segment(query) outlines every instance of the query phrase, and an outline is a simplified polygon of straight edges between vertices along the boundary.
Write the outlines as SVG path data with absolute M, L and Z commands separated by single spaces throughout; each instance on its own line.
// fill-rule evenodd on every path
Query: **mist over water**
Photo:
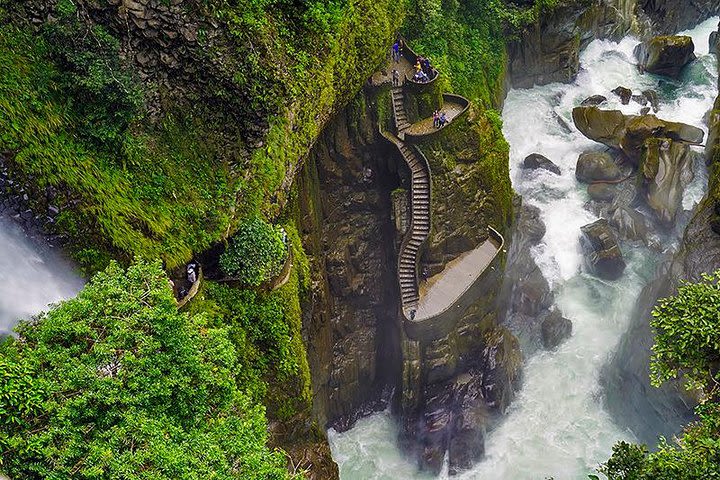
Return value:
M 465 479 L 538 479 L 552 476 L 557 480 L 583 478 L 609 457 L 612 445 L 619 440 L 633 440 L 632 433 L 618 427 L 603 407 L 599 381 L 599 372 L 628 326 L 632 308 L 642 288 L 652 278 L 658 255 L 645 248 L 622 245 L 628 266 L 622 278 L 614 282 L 604 281 L 582 272 L 582 256 L 579 244 L 580 227 L 598 218 L 582 206 L 589 200 L 585 186 L 575 181 L 575 164 L 580 153 L 587 150 L 605 150 L 603 146 L 586 138 L 573 127 L 571 110 L 590 95 L 601 94 L 609 99 L 601 108 L 622 110 L 625 114 L 638 114 L 641 106 L 634 102 L 624 106 L 610 91 L 621 84 L 637 93 L 654 88 L 660 96 L 659 118 L 688 123 L 707 130 L 702 120 L 717 95 L 716 57 L 708 54 L 708 38 L 719 22 L 715 17 L 684 34 L 692 35 L 699 60 L 687 69 L 679 82 L 639 73 L 634 65 L 633 49 L 639 40 L 629 37 L 619 42 L 593 41 L 581 55 L 581 72 L 573 84 L 555 84 L 510 92 L 503 111 L 504 133 L 510 145 L 511 176 L 515 190 L 529 203 L 540 207 L 547 230 L 543 243 L 532 252 L 556 295 L 556 307 L 573 322 L 573 336 L 553 351 L 536 353 L 525 362 L 523 386 L 501 423 L 486 439 L 486 458 L 469 472 L 450 478 Z M 396 446 L 397 431 L 389 414 L 381 413 L 359 421 L 356 427 L 345 433 L 329 432 L 331 447 L 343 480 L 423 479 L 432 477 L 417 472 L 415 465 L 405 459 Z M 541 153 L 561 167 L 562 175 L 558 176 L 543 170 L 528 172 L 520 168 L 523 158 L 532 153 Z M 683 206 L 690 210 L 704 195 L 707 179 L 702 162 L 698 162 L 695 180 L 685 194 Z
M 0 334 L 9 334 L 19 320 L 28 318 L 44 310 L 51 304 L 75 295 L 82 286 L 83 282 L 72 270 L 72 265 L 55 252 L 40 250 L 39 246 L 31 242 L 20 229 L 8 219 L 0 217 Z

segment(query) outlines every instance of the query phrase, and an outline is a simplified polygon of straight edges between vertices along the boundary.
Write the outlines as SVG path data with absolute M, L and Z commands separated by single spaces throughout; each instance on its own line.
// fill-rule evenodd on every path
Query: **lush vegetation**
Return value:
M 355 94 L 383 56 L 387 45 L 404 17 L 406 3 L 387 0 L 354 2 L 316 0 L 307 2 L 206 0 L 187 3 L 185 12 L 198 22 L 217 22 L 219 28 L 212 37 L 199 30 L 197 43 L 183 60 L 197 71 L 192 80 L 173 90 L 151 83 L 141 83 L 119 33 L 92 20 L 118 14 L 113 6 L 80 1 L 59 0 L 52 14 L 56 19 L 34 32 L 12 1 L 0 0 L 0 122 L 11 127 L 0 132 L 0 146 L 16 177 L 39 190 L 54 185 L 63 195 L 58 229 L 72 237 L 75 256 L 92 271 L 106 264 L 110 256 L 163 258 L 171 268 L 228 236 L 246 219 L 258 216 L 275 217 L 283 205 L 294 173 L 330 114 Z M 245 144 L 249 131 L 254 140 Z
M 538 19 L 541 12 L 556 5 L 558 0 L 536 0 L 531 7 L 520 8 L 502 0 L 473 0 L 465 3 L 455 0 L 415 0 L 415 6 L 405 28 L 415 50 L 431 59 L 457 92 L 468 97 L 485 108 L 496 108 L 501 104 L 505 69 L 507 60 L 505 47 L 507 40 L 517 34 L 520 30 Z
M 64 211 L 58 221 L 59 228 L 73 238 L 80 260 L 97 259 L 97 248 L 128 256 L 134 253 L 152 257 L 162 256 L 173 267 L 206 247 L 227 229 L 233 196 L 231 183 L 215 146 L 199 121 L 169 114 L 161 121 L 131 134 L 127 123 L 137 109 L 137 87 L 126 96 L 126 84 L 132 85 L 129 74 L 105 61 L 105 57 L 118 55 L 108 34 L 97 28 L 88 32 L 72 31 L 74 23 L 57 25 L 45 36 L 32 34 L 29 30 L 3 23 L 0 27 L 0 123 L 8 127 L 0 130 L 0 148 L 9 154 L 10 167 L 36 187 L 54 186 L 65 195 L 56 201 L 73 206 Z M 75 36 L 85 36 L 88 43 L 100 42 L 102 55 L 89 52 L 71 54 Z M 65 70 L 47 59 L 52 55 L 60 59 Z M 56 52 L 63 49 L 67 52 L 62 56 Z
M 124 270 L 114 263 L 92 280 L 76 298 L 62 303 L 47 313 L 18 327 L 19 338 L 1 344 L 0 354 L 0 469 L 14 478 L 203 479 L 212 471 L 212 478 L 235 479 L 287 479 L 283 456 L 266 448 L 267 428 L 263 407 L 256 402 L 257 392 L 247 388 L 252 383 L 236 377 L 247 367 L 247 353 L 238 347 L 274 340 L 253 332 L 240 342 L 244 330 L 205 313 L 190 315 L 179 312 L 161 264 L 140 262 Z M 274 332 L 274 339 L 288 332 Z
M 252 287 L 257 286 L 279 274 L 288 254 L 286 234 L 281 227 L 271 225 L 259 217 L 248 220 L 241 225 L 224 253 L 220 256 L 220 265 L 224 273 L 229 277 L 233 277 L 243 284 Z
M 652 325 L 656 332 L 656 338 L 651 366 L 652 380 L 655 385 L 679 375 L 686 379 L 688 388 L 699 390 L 703 400 L 697 409 L 698 421 L 686 427 L 676 444 L 661 438 L 657 451 L 649 453 L 646 447 L 620 442 L 613 449 L 613 457 L 599 469 L 611 480 L 703 480 L 720 478 L 720 392 L 718 388 L 720 363 L 720 270 L 711 275 L 704 275 L 698 283 L 683 283 L 674 296 L 661 300 L 653 312 Z

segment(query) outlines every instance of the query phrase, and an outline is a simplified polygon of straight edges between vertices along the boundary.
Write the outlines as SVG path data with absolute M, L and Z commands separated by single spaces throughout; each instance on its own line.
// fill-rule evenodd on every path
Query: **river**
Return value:
M 615 282 L 602 281 L 581 271 L 582 259 L 579 245 L 580 227 L 598 218 L 583 207 L 589 198 L 584 187 L 575 180 L 575 164 L 580 153 L 590 149 L 603 149 L 573 128 L 568 131 L 557 118 L 572 126 L 571 110 L 585 98 L 594 94 L 604 94 L 609 100 L 602 108 L 618 109 L 628 114 L 637 114 L 641 106 L 633 102 L 625 106 L 610 91 L 621 84 L 637 93 L 654 88 L 660 95 L 660 118 L 688 123 L 706 129 L 702 119 L 717 95 L 717 59 L 708 52 L 708 37 L 718 24 L 718 18 L 713 18 L 682 34 L 692 35 L 699 59 L 685 71 L 680 81 L 676 82 L 639 74 L 634 64 L 633 49 L 639 40 L 628 37 L 619 42 L 594 40 L 581 54 L 581 71 L 574 82 L 510 91 L 503 110 L 504 133 L 510 145 L 511 176 L 514 188 L 527 202 L 540 208 L 547 230 L 542 244 L 532 253 L 556 294 L 556 306 L 573 324 L 573 335 L 555 351 L 536 353 L 525 361 L 523 387 L 500 425 L 486 437 L 486 458 L 471 470 L 453 478 L 459 479 L 537 479 L 552 476 L 557 480 L 584 478 L 610 455 L 612 445 L 619 440 L 633 440 L 632 433 L 617 426 L 604 408 L 599 381 L 600 371 L 628 326 L 632 307 L 642 288 L 652 277 L 658 255 L 645 248 L 623 248 L 628 266 L 622 278 Z M 389 413 L 380 413 L 359 421 L 353 429 L 343 433 L 328 432 L 333 455 L 340 467 L 341 480 L 381 480 L 434 478 L 417 470 L 396 448 L 397 430 Z M 519 169 L 523 160 L 529 153 L 539 153 L 548 157 L 562 169 L 562 175 L 558 176 L 541 170 L 530 174 Z M 706 172 L 698 171 L 694 182 L 686 192 L 682 205 L 688 210 L 702 198 L 706 185 Z

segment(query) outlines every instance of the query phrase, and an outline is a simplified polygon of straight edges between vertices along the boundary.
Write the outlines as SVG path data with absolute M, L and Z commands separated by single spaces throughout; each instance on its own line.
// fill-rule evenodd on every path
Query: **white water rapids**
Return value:
M 0 335 L 9 334 L 19 320 L 28 318 L 48 308 L 49 304 L 74 296 L 82 286 L 83 282 L 73 271 L 71 265 L 55 252 L 42 250 L 35 244 L 26 238 L 22 231 L 8 219 L 0 218 Z
M 571 110 L 593 93 L 604 95 L 610 100 L 601 108 L 622 110 L 626 114 L 637 114 L 642 106 L 634 102 L 624 106 L 610 91 L 621 84 L 636 93 L 655 88 L 661 100 L 658 116 L 663 119 L 683 122 L 707 129 L 702 120 L 717 95 L 716 57 L 708 54 L 708 38 L 719 22 L 714 18 L 683 34 L 692 35 L 699 60 L 689 67 L 679 83 L 639 73 L 634 65 L 633 48 L 639 42 L 630 36 L 620 42 L 594 41 L 581 54 L 581 72 L 573 84 L 555 84 L 510 92 L 503 111 L 504 133 L 510 145 L 511 176 L 515 190 L 529 203 L 540 207 L 547 231 L 542 243 L 533 253 L 556 295 L 556 306 L 573 324 L 573 335 L 555 351 L 534 353 L 526 362 L 522 388 L 499 426 L 486 437 L 486 459 L 455 479 L 539 479 L 552 476 L 557 480 L 584 478 L 610 456 L 612 444 L 621 439 L 632 440 L 632 434 L 618 427 L 604 409 L 599 384 L 599 373 L 627 327 L 631 310 L 642 288 L 653 275 L 657 255 L 644 248 L 623 248 L 628 266 L 620 281 L 606 282 L 581 272 L 582 257 L 579 245 L 580 227 L 598 219 L 582 206 L 589 198 L 584 187 L 575 180 L 575 164 L 580 153 L 590 149 L 603 150 L 602 146 L 586 138 L 572 126 Z M 384 480 L 433 478 L 422 473 L 397 450 L 396 442 L 397 430 L 389 414 L 381 413 L 359 421 L 353 429 L 345 433 L 329 432 L 333 456 L 340 466 L 341 480 Z M 562 169 L 561 177 L 542 170 L 531 173 L 524 172 L 518 167 L 529 153 L 539 153 L 548 157 Z M 686 193 L 683 204 L 689 209 L 702 198 L 707 176 L 697 171 L 696 180 Z M 561 126 L 558 116 L 571 126 L 571 133 Z

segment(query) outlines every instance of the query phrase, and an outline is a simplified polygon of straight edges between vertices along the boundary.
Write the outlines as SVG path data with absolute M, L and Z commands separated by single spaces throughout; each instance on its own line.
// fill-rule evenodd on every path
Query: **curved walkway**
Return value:
M 475 249 L 465 253 L 447 264 L 444 270 L 430 278 L 420 286 L 420 297 L 415 318 L 415 322 L 430 319 L 447 311 L 475 282 L 496 257 L 503 246 L 504 241 L 499 233 L 493 230 L 488 239 Z
M 470 102 L 462 96 L 451 94 L 443 94 L 443 105 L 440 111 L 446 114 L 447 123 L 441 127 L 437 128 L 433 125 L 433 118 L 429 117 L 414 123 L 404 129 L 403 134 L 407 140 L 412 140 L 430 136 L 442 130 L 451 124 L 453 120 L 465 113 L 468 110 Z
M 405 108 L 405 86 L 414 83 L 408 80 L 400 86 L 391 86 L 390 91 L 395 133 L 386 132 L 380 127 L 381 134 L 396 146 L 411 173 L 410 222 L 399 249 L 397 272 L 401 299 L 401 307 L 405 321 L 405 330 L 411 338 L 439 338 L 453 326 L 467 307 L 475 301 L 484 286 L 480 280 L 483 274 L 496 259 L 505 241 L 498 232 L 488 226 L 489 238 L 474 250 L 467 252 L 448 264 L 444 270 L 431 278 L 421 287 L 418 280 L 418 268 L 422 249 L 429 238 L 431 223 L 430 211 L 432 182 L 429 163 L 419 147 L 405 141 L 431 135 L 440 130 L 434 127 L 432 117 L 410 124 Z M 387 69 L 373 75 L 370 81 L 371 85 L 378 86 L 392 84 L 392 70 L 396 69 L 402 74 L 414 68 L 407 57 L 402 57 L 399 63 L 391 60 Z M 470 102 L 462 96 L 445 93 L 443 97 L 443 108 L 449 123 L 468 110 Z M 408 49 L 415 59 L 415 53 Z

